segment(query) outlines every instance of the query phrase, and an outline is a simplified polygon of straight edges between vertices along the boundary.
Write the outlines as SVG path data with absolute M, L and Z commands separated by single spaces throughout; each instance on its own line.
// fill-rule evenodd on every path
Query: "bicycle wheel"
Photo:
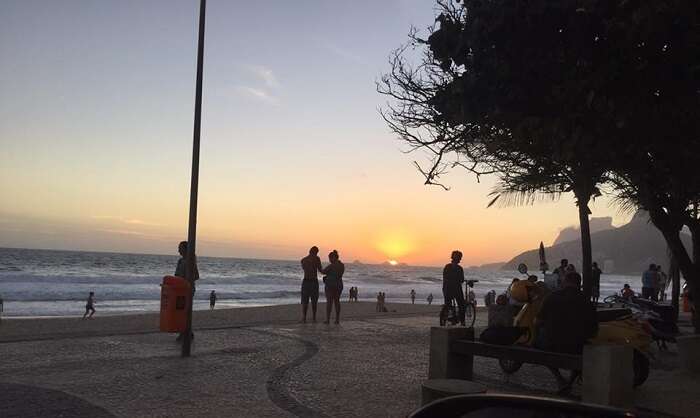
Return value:
M 467 303 L 465 307 L 465 326 L 469 327 L 473 327 L 475 322 L 476 316 L 476 309 L 474 304 L 472 303 Z
M 612 303 L 617 302 L 617 295 L 612 295 L 605 297 L 603 300 L 604 303 Z

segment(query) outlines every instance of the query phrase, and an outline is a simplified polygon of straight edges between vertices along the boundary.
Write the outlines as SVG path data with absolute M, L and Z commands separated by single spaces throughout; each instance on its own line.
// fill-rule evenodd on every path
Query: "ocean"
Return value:
M 160 309 L 160 284 L 163 276 L 173 274 L 179 256 L 0 248 L 0 296 L 4 301 L 3 316 L 22 317 L 63 316 L 78 316 L 84 313 L 85 301 L 90 291 L 95 292 L 97 315 L 154 312 Z M 217 307 L 241 307 L 299 303 L 302 274 L 299 261 L 266 260 L 208 257 L 197 257 L 200 276 L 195 297 L 194 310 L 208 309 L 208 294 L 215 289 L 218 296 Z M 417 292 L 416 303 L 426 303 L 426 297 L 432 292 L 436 303 L 441 303 L 442 268 L 436 267 L 399 266 L 346 263 L 343 297 L 347 298 L 347 288 L 358 286 L 360 300 L 374 301 L 379 290 L 385 292 L 389 303 L 410 303 L 409 295 L 412 288 Z M 474 289 L 480 305 L 487 291 L 503 292 L 514 277 L 524 278 L 519 272 L 465 269 L 465 278 L 479 280 Z M 640 279 L 636 277 L 612 275 L 603 275 L 601 279 L 601 298 L 619 291 L 626 282 L 634 288 L 638 288 Z

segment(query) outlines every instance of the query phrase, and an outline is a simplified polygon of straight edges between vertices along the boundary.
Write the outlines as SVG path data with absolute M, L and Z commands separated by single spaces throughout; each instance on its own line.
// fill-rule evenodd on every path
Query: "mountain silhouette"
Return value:
M 647 212 L 638 211 L 629 223 L 621 227 L 603 230 L 591 234 L 593 261 L 597 262 L 605 273 L 616 274 L 640 274 L 652 263 L 661 264 L 663 269 L 667 271 L 669 264 L 666 243 L 662 235 L 650 221 Z M 560 242 L 550 247 L 545 248 L 546 258 L 551 270 L 558 266 L 560 259 L 566 258 L 580 271 L 582 263 L 581 243 L 580 238 L 575 240 Z M 503 265 L 502 270 L 516 270 L 518 263 L 525 263 L 533 272 L 539 268 L 539 261 L 538 248 L 521 253 Z M 687 249 L 691 247 L 691 240 L 689 234 L 682 234 L 682 239 Z

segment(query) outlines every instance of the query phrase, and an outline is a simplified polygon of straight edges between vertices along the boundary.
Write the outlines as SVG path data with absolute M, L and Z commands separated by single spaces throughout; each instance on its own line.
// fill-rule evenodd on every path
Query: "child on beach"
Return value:
M 86 308 L 85 313 L 82 319 L 91 319 L 93 316 L 95 312 L 94 305 L 95 301 L 94 300 L 94 292 L 91 291 L 88 298 L 86 302 Z M 88 317 L 88 312 L 90 312 L 89 316 Z
M 215 290 L 211 290 L 209 298 L 210 302 L 210 309 L 212 310 L 214 309 L 217 297 Z
M 433 295 L 434 294 L 430 293 L 427 298 L 427 301 L 429 305 L 431 305 L 433 300 Z

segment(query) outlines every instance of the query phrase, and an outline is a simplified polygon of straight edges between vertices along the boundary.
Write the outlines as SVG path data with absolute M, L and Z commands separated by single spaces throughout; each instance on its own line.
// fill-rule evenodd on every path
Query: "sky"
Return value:
M 467 265 L 506 261 L 521 251 L 552 242 L 562 228 L 577 224 L 577 210 L 571 198 L 524 207 L 486 208 L 494 178 L 476 179 L 464 172 L 453 172 L 444 179 L 451 190 L 425 186 L 412 161 L 426 161 L 426 155 L 410 152 L 389 130 L 377 111 L 387 100 L 376 92 L 375 82 L 388 68 L 389 53 L 406 42 L 411 25 L 423 30 L 434 22 L 434 3 L 428 0 L 338 1 L 249 1 L 209 0 L 207 4 L 197 253 L 212 256 L 295 259 L 305 255 L 311 245 L 318 245 L 323 253 L 336 248 L 345 261 L 381 262 L 392 259 L 411 264 L 438 265 L 448 261 L 452 249 L 462 249 Z M 0 11 L 0 246 L 167 254 L 176 253 L 177 244 L 187 234 L 199 1 L 193 0 L 61 0 L 1 0 Z M 591 205 L 593 216 L 612 216 L 617 226 L 630 219 L 603 198 Z

